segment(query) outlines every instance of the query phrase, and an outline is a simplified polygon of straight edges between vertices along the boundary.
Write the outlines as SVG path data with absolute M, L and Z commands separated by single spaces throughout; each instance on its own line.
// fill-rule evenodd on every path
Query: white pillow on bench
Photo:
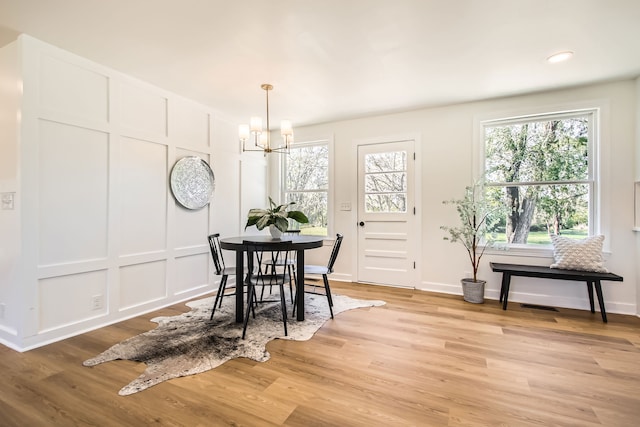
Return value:
M 602 248 L 604 239 L 604 235 L 593 236 L 578 240 L 556 235 L 551 235 L 555 262 L 549 267 L 552 268 L 606 273 L 609 272 L 605 267 L 602 255 Z

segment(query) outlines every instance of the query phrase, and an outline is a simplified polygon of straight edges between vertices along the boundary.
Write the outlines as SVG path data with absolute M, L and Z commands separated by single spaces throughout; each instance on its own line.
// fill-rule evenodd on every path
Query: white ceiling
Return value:
M 271 121 L 287 118 L 299 125 L 531 92 L 640 75 L 640 0 L 233 0 L 0 0 L 0 47 L 24 33 L 189 98 L 202 102 L 234 119 L 246 121 L 250 115 L 264 115 L 264 94 L 259 84 L 272 83 L 275 89 L 270 94 Z M 572 61 L 551 65 L 544 60 L 552 53 L 564 50 L 575 51 Z

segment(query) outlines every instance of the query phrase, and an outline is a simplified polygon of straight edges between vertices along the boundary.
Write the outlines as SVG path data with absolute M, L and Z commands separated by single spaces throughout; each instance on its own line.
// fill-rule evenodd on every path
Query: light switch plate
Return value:
M 351 203 L 349 202 L 342 202 L 340 206 L 340 210 L 343 211 L 351 211 Z
M 9 193 L 0 193 L 1 207 L 2 210 L 13 210 L 14 208 L 14 194 L 16 193 L 11 192 Z

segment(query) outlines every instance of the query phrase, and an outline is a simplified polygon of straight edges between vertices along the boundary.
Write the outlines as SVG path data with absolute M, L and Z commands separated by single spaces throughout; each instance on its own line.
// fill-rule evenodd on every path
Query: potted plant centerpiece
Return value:
M 288 227 L 288 218 L 292 219 L 300 223 L 308 223 L 308 219 L 303 212 L 296 210 L 286 210 L 296 202 L 291 202 L 286 204 L 276 205 L 274 201 L 269 197 L 270 209 L 250 209 L 245 229 L 253 225 L 259 230 L 263 230 L 267 225 L 273 238 L 280 238 L 283 232 L 287 231 Z
M 473 273 L 473 277 L 461 279 L 464 300 L 473 303 L 484 303 L 484 289 L 486 281 L 477 279 L 477 274 L 481 259 L 486 249 L 494 245 L 494 240 L 489 232 L 498 221 L 498 208 L 491 206 L 484 196 L 484 189 L 481 181 L 466 187 L 464 197 L 459 200 L 449 200 L 442 203 L 455 205 L 461 225 L 457 227 L 443 226 L 439 227 L 449 233 L 444 239 L 452 242 L 460 242 L 467 250 Z

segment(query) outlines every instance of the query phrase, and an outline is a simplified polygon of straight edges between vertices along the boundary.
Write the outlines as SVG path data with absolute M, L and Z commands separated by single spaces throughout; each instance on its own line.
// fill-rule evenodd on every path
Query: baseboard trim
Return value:
M 510 289 L 508 303 L 525 303 L 546 306 L 585 310 L 590 310 L 590 305 L 586 290 L 584 298 L 575 298 L 559 297 L 550 295 L 520 292 Z M 462 295 L 461 284 L 456 285 L 423 281 L 418 289 L 425 291 L 457 295 Z M 612 301 L 606 300 L 606 309 L 607 313 L 631 315 L 640 317 L 640 314 L 636 312 L 636 305 L 623 302 Z M 499 300 L 499 289 L 485 289 L 485 299 Z M 599 312 L 597 297 L 593 296 L 596 298 L 596 311 Z
M 41 347 L 98 329 L 158 310 L 196 298 L 202 297 L 215 291 L 210 287 L 190 295 L 181 295 L 180 299 L 171 299 L 159 305 L 150 306 L 139 310 L 132 310 L 128 313 L 118 312 L 118 315 L 108 316 L 104 316 L 99 322 L 96 317 L 92 319 L 95 323 L 86 324 L 78 323 L 70 326 L 77 326 L 77 330 L 69 327 L 59 329 L 45 333 L 40 333 L 23 339 L 23 345 L 18 347 L 16 343 L 7 346 L 19 352 L 23 352 L 35 349 Z M 5 341 L 0 338 L 0 342 Z

